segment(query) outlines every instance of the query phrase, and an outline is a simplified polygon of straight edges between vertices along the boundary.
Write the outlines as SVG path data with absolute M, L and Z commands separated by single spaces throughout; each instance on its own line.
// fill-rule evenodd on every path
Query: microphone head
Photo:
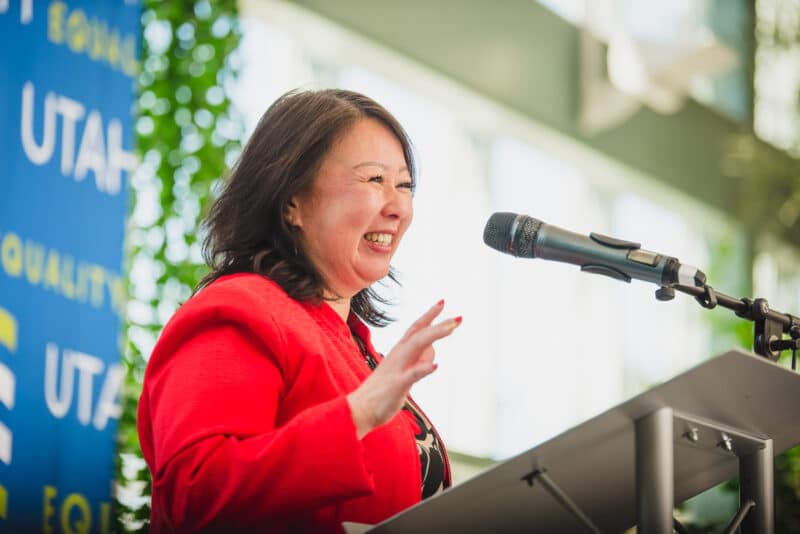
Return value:
M 483 237 L 485 244 L 496 250 L 516 256 L 534 258 L 534 246 L 543 222 L 528 216 L 505 212 L 498 212 L 491 215 L 485 226 Z
M 511 229 L 518 214 L 505 212 L 498 212 L 491 215 L 485 226 L 483 236 L 484 243 L 494 249 L 506 253 L 510 252 L 511 236 Z

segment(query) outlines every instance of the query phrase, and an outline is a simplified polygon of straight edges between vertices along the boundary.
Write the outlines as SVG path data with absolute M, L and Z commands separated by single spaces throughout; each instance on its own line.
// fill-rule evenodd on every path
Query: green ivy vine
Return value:
M 126 369 L 118 437 L 114 524 L 117 532 L 147 532 L 149 528 L 151 481 L 143 461 L 136 431 L 136 408 L 141 391 L 146 359 L 163 325 L 175 309 L 189 297 L 193 288 L 206 271 L 201 255 L 200 221 L 204 207 L 239 152 L 243 127 L 228 98 L 228 89 L 237 76 L 239 59 L 236 53 L 241 37 L 236 0 L 190 0 L 172 1 L 144 0 L 142 14 L 142 67 L 138 76 L 136 108 L 136 148 L 141 160 L 140 168 L 131 176 L 131 208 L 127 231 L 126 254 L 126 272 L 129 301 L 124 333 L 122 360 Z

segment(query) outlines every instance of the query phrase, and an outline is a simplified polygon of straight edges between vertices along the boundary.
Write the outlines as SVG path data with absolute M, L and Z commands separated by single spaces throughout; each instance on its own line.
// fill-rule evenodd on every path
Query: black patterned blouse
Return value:
M 402 408 L 414 416 L 420 431 L 415 436 L 420 457 L 422 488 L 422 499 L 426 499 L 450 486 L 449 482 L 445 476 L 445 466 L 444 449 L 431 423 L 413 401 L 408 398 Z M 353 338 L 364 356 L 369 367 L 374 371 L 377 366 L 377 362 L 369 353 L 364 342 L 353 332 Z

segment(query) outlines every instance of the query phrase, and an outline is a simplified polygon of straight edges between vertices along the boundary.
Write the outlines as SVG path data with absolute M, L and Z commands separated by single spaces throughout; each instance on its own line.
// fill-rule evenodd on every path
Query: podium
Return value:
M 743 534 L 774 532 L 773 456 L 800 443 L 800 374 L 744 351 L 733 350 L 708 361 L 553 438 L 366 530 L 371 534 L 443 532 L 475 533 L 562 532 L 588 532 L 619 533 L 637 524 L 639 533 L 673 533 L 673 506 L 678 503 L 740 474 L 740 508 L 728 529 L 734 531 L 739 520 Z M 536 388 L 536 378 L 529 385 Z

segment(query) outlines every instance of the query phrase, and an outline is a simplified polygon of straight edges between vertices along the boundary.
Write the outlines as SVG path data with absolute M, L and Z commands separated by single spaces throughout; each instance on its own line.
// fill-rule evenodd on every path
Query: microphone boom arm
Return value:
M 710 286 L 706 284 L 697 287 L 675 284 L 670 289 L 694 296 L 700 305 L 707 309 L 712 309 L 719 305 L 734 312 L 737 316 L 754 322 L 754 333 L 753 348 L 754 352 L 773 361 L 777 361 L 783 351 L 792 350 L 792 369 L 796 371 L 797 357 L 797 352 L 800 347 L 800 317 L 770 309 L 766 299 L 760 298 L 753 299 L 745 298 L 737 299 L 716 291 Z M 660 297 L 657 292 L 658 300 L 671 300 Z M 784 334 L 789 335 L 790 339 L 783 339 Z

